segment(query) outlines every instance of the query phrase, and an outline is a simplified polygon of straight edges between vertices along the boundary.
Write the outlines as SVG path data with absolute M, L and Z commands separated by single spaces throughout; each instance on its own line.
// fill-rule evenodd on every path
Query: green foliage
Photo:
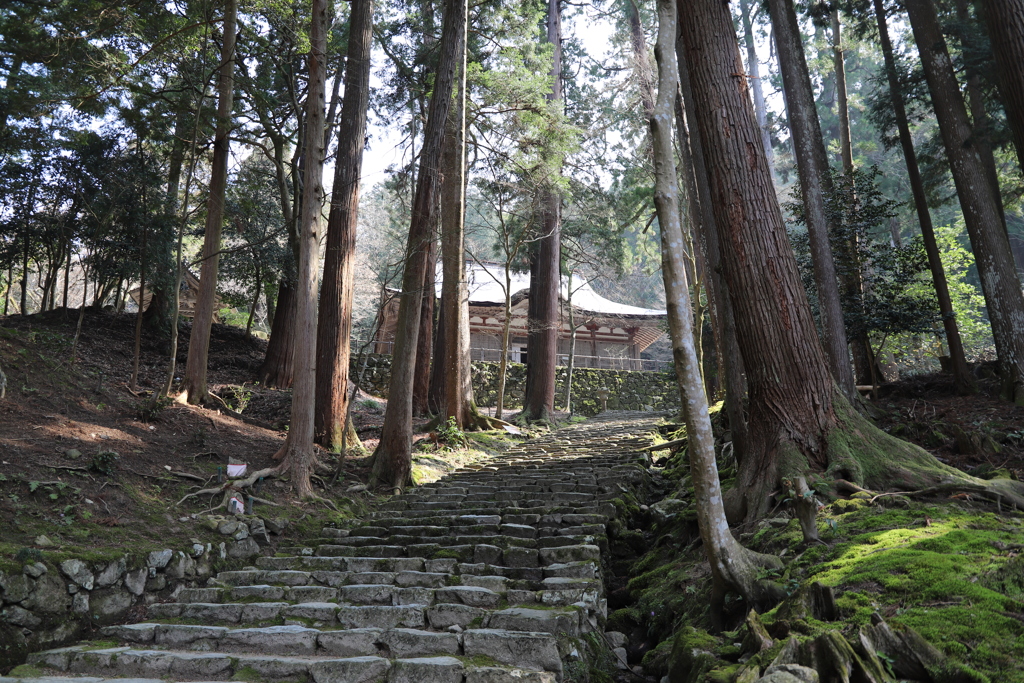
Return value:
M 464 448 L 469 444 L 466 435 L 458 426 L 454 416 L 450 416 L 446 421 L 438 425 L 436 431 L 439 441 L 444 443 L 451 449 Z
M 120 457 L 118 453 L 111 450 L 98 452 L 93 458 L 91 469 L 109 476 L 114 473 L 116 466 L 116 462 Z
M 936 239 L 946 275 L 951 301 L 967 356 L 971 361 L 989 358 L 994 352 L 994 343 L 989 322 L 984 316 L 985 306 L 984 298 L 976 285 L 971 282 L 975 268 L 973 254 L 960 243 L 959 237 L 965 233 L 963 223 L 961 219 L 956 225 L 935 227 Z M 891 342 L 891 348 L 898 361 L 905 367 L 933 371 L 937 369 L 936 357 L 947 354 L 943 347 L 944 333 L 940 325 L 936 325 L 931 331 L 921 334 L 903 334 L 895 336 Z M 926 296 L 932 288 L 931 281 L 922 281 L 911 285 L 910 291 L 918 290 L 918 295 Z
M 847 335 L 851 338 L 874 335 L 884 339 L 893 334 L 930 332 L 937 323 L 937 305 L 928 287 L 927 259 L 920 239 L 913 240 L 905 246 L 894 244 L 887 224 L 894 216 L 895 202 L 884 197 L 877 183 L 880 170 L 872 168 L 868 170 L 857 169 L 849 176 L 833 171 L 830 186 L 825 195 L 825 207 L 832 229 L 829 238 L 840 286 L 840 298 Z M 791 231 L 791 238 L 797 255 L 801 276 L 815 312 L 819 310 L 807 233 Z M 796 224 L 804 225 L 804 211 L 798 189 L 793 188 L 794 201 L 785 204 L 785 208 L 793 214 Z
M 143 422 L 149 422 L 155 419 L 162 411 L 173 403 L 173 398 L 165 395 L 161 395 L 142 402 L 136 408 L 136 416 Z

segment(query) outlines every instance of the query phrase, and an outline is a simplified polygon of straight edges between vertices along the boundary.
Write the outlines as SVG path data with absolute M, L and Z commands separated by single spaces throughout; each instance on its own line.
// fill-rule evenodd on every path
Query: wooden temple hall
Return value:
M 613 302 L 597 294 L 589 283 L 574 275 L 572 282 L 571 306 L 576 329 L 575 366 L 625 370 L 662 370 L 665 362 L 642 358 L 642 352 L 665 333 L 667 311 L 642 308 Z M 505 299 L 505 269 L 503 264 L 468 262 L 467 269 L 472 360 L 500 361 Z M 511 277 L 512 320 L 508 353 L 511 362 L 525 363 L 529 353 L 527 342 L 527 313 L 529 293 L 529 274 L 512 272 Z M 393 295 L 381 310 L 382 321 L 375 342 L 376 353 L 390 354 L 395 334 L 399 297 Z M 571 342 L 569 280 L 564 276 L 560 290 L 561 325 L 559 339 L 559 365 L 567 365 Z M 442 283 L 440 269 L 436 279 L 436 296 L 440 299 Z

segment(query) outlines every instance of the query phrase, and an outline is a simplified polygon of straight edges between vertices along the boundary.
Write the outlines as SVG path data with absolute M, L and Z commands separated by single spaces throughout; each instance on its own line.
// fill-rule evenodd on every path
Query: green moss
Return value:
M 502 667 L 501 663 L 487 655 L 478 654 L 470 657 L 464 656 L 457 656 L 457 658 L 463 662 L 463 664 L 473 667 Z
M 642 664 L 645 674 L 653 676 L 659 679 L 667 674 L 669 658 L 672 650 L 672 640 L 665 640 L 652 649 L 646 652 L 642 660 Z
M 32 665 L 26 664 L 22 664 L 12 669 L 7 675 L 8 677 L 15 678 L 39 678 L 45 675 L 43 670 Z

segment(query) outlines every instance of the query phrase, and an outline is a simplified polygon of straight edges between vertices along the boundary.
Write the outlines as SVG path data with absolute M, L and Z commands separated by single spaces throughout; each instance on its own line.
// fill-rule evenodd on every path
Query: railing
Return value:
M 587 368 L 638 371 L 664 371 L 671 368 L 672 361 L 665 360 L 574 354 L 574 368 Z M 472 347 L 470 351 L 472 361 L 500 362 L 501 349 Z M 374 341 L 369 346 L 370 352 L 389 356 L 393 352 L 394 341 Z M 507 353 L 510 362 L 522 362 L 526 353 L 511 349 Z M 568 366 L 568 354 L 558 354 L 556 365 L 563 367 Z M 351 343 L 353 353 L 357 353 L 367 342 L 354 339 Z

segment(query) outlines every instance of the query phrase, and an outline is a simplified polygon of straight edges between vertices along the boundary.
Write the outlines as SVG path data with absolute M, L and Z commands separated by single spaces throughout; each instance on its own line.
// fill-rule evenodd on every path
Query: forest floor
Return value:
M 220 501 L 193 500 L 177 504 L 188 493 L 213 482 L 228 462 L 247 463 L 251 471 L 277 464 L 272 458 L 286 438 L 292 392 L 262 387 L 255 381 L 267 344 L 227 325 L 214 324 L 210 347 L 209 390 L 221 398 L 204 408 L 167 400 L 155 411 L 145 410 L 152 391 L 166 380 L 170 340 L 143 332 L 137 391 L 129 390 L 134 348 L 134 317 L 90 310 L 85 314 L 74 362 L 70 358 L 79 313 L 59 310 L 40 315 L 0 317 L 0 367 L 7 376 L 6 398 L 0 400 L 0 520 L 0 566 L 24 547 L 47 547 L 58 554 L 103 556 L 122 552 L 125 547 L 152 549 L 222 539 L 194 522 L 192 515 Z M 286 536 L 299 537 L 331 521 L 359 514 L 374 497 L 363 489 L 369 474 L 366 457 L 378 440 L 386 401 L 361 393 L 354 405 L 353 421 L 366 450 L 352 452 L 340 462 L 335 454 L 318 449 L 319 460 L 328 468 L 316 482 L 317 493 L 335 502 L 340 512 L 294 500 L 288 479 L 270 479 L 258 495 L 282 506 L 262 513 L 293 520 Z M 434 480 L 464 462 L 507 447 L 512 437 L 489 434 L 471 435 L 468 448 L 457 452 L 439 451 L 425 431 L 420 433 L 413 474 L 421 481 Z M 178 377 L 187 358 L 189 327 L 185 325 L 179 338 Z M 232 416 L 225 409 L 243 414 L 244 420 Z M 340 474 L 331 485 L 334 469 Z
M 91 310 L 85 315 L 75 361 L 70 356 L 78 312 L 56 311 L 42 315 L 0 317 L 0 366 L 7 375 L 6 397 L 0 401 L 0 524 L 0 570 L 11 568 L 23 548 L 41 549 L 55 559 L 72 556 L 102 560 L 132 552 L 223 540 L 197 522 L 195 516 L 220 500 L 177 502 L 210 481 L 230 461 L 246 462 L 253 469 L 268 467 L 286 435 L 291 392 L 264 388 L 255 382 L 266 344 L 226 325 L 215 325 L 211 342 L 209 382 L 222 403 L 204 409 L 171 401 L 153 415 L 145 415 L 146 395 L 166 379 L 166 339 L 143 334 L 138 392 L 128 390 L 133 354 L 134 318 Z M 877 610 L 888 620 L 913 626 L 947 652 L 991 673 L 1017 671 L 1012 662 L 1024 660 L 1024 601 L 1024 557 L 1021 552 L 1022 516 L 961 495 L 951 500 L 924 502 L 893 496 L 891 507 L 840 498 L 822 510 L 825 545 L 806 548 L 784 511 L 758 529 L 739 530 L 745 545 L 783 555 L 791 565 L 784 578 L 794 586 L 817 579 L 844 592 L 839 605 L 849 629 L 859 628 Z M 957 397 L 945 376 L 914 377 L 885 387 L 870 405 L 879 427 L 924 447 L 946 463 L 979 476 L 1024 478 L 1024 409 L 998 400 L 995 379 L 982 379 L 979 394 Z M 671 645 L 684 622 L 697 623 L 706 617 L 708 573 L 689 512 L 660 523 L 647 511 L 649 552 L 608 596 L 614 626 L 631 635 L 630 663 L 644 662 L 646 675 L 664 673 Z M 342 458 L 321 451 L 321 462 L 341 473 L 332 485 L 330 472 L 316 482 L 317 492 L 335 503 L 339 511 L 294 499 L 288 480 L 271 479 L 258 495 L 282 505 L 259 513 L 288 520 L 288 530 L 275 541 L 288 546 L 297 538 L 316 536 L 322 526 L 358 517 L 377 499 L 365 487 L 368 471 L 364 452 Z M 471 435 L 469 449 L 440 451 L 422 431 L 413 469 L 420 481 L 433 480 L 462 463 L 506 448 L 516 437 L 494 433 Z M 354 423 L 368 449 L 376 444 L 386 402 L 363 394 L 355 404 Z M 827 628 L 813 619 L 784 618 L 777 612 L 765 618 L 775 637 Z M 727 636 L 715 651 L 727 665 L 734 654 Z M 181 337 L 178 366 L 184 367 L 188 343 L 187 326 Z M 685 498 L 685 465 L 678 467 L 679 495 Z M 672 470 L 663 459 L 657 469 Z

